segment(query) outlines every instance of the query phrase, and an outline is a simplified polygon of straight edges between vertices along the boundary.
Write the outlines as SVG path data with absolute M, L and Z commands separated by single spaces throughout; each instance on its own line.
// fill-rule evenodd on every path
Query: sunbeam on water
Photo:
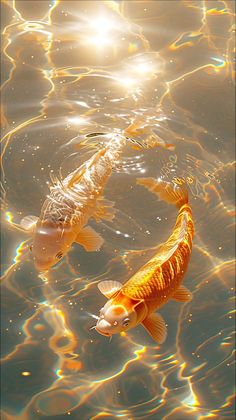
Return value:
M 137 419 L 233 419 L 234 351 L 234 286 L 235 272 L 234 249 L 234 82 L 235 14 L 233 1 L 185 1 L 165 0 L 151 1 L 127 0 L 121 1 L 7 0 L 1 2 L 3 59 L 1 75 L 2 93 L 1 113 L 2 209 L 2 315 L 1 320 L 2 356 L 2 419 L 30 420 L 51 417 L 90 420 L 122 418 L 126 420 Z M 193 295 L 192 301 L 178 303 L 171 299 L 160 311 L 168 331 L 166 342 L 157 345 L 141 326 L 107 337 L 98 334 L 95 328 L 107 299 L 98 290 L 98 283 L 105 280 L 124 283 L 157 252 L 157 247 L 165 242 L 172 231 L 176 215 L 175 208 L 160 200 L 136 183 L 137 178 L 152 177 L 188 188 L 196 231 L 190 263 L 183 282 Z M 43 204 L 54 184 L 64 188 L 63 180 L 98 152 L 106 149 L 117 138 L 126 140 L 120 157 L 112 163 L 112 170 L 104 190 L 104 196 L 115 209 L 115 217 L 98 222 L 92 219 L 90 224 L 105 239 L 100 251 L 87 252 L 75 241 L 67 254 L 48 271 L 36 272 L 32 255 L 32 238 L 19 223 L 27 215 L 39 216 Z

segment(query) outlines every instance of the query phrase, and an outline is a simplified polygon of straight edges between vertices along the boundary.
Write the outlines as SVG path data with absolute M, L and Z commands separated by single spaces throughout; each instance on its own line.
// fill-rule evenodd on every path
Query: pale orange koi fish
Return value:
M 110 139 L 105 147 L 96 153 L 78 169 L 73 172 L 60 182 L 58 181 L 50 188 L 50 192 L 42 207 L 41 213 L 39 218 L 34 216 L 26 216 L 20 223 L 22 228 L 32 233 L 32 242 L 31 249 L 35 266 L 40 271 L 48 270 L 53 266 L 70 250 L 71 246 L 74 242 L 78 243 L 84 247 L 86 251 L 92 251 L 99 250 L 105 240 L 91 227 L 87 225 L 89 219 L 92 217 L 98 222 L 102 220 L 106 220 L 111 221 L 114 216 L 114 203 L 103 198 L 103 190 L 112 172 L 112 169 L 116 167 L 126 140 L 124 136 L 116 134 L 110 135 L 104 135 Z
M 131 140 L 136 145 L 135 148 L 142 148 L 143 146 L 133 138 L 136 134 L 135 129 L 133 132 L 133 123 L 121 133 L 108 134 L 100 133 L 95 133 L 89 134 L 85 137 L 103 136 L 109 139 L 108 143 L 104 148 L 93 155 L 90 159 L 60 182 L 58 181 L 50 188 L 50 192 L 42 207 L 40 217 L 32 216 L 26 216 L 21 220 L 20 227 L 32 234 L 32 244 L 30 248 L 32 252 L 35 266 L 39 271 L 44 271 L 49 269 L 57 263 L 70 250 L 71 246 L 74 242 L 78 243 L 84 247 L 86 251 L 90 252 L 100 249 L 104 241 L 102 237 L 91 227 L 87 226 L 88 220 L 92 217 L 98 222 L 102 220 L 112 221 L 115 211 L 113 207 L 114 203 L 107 200 L 103 197 L 103 190 L 112 172 L 112 169 L 117 167 L 124 146 L 127 140 Z M 168 149 L 168 145 L 161 141 L 150 142 L 146 140 L 145 147 L 151 147 L 160 146 Z
M 191 301 L 192 295 L 182 284 L 183 278 L 188 266 L 192 248 L 192 241 L 194 233 L 194 228 L 191 209 L 188 203 L 188 193 L 184 188 L 170 183 L 159 180 L 157 181 L 151 178 L 142 178 L 137 181 L 139 185 L 143 185 L 168 203 L 175 204 L 179 210 L 176 223 L 173 232 L 165 244 L 163 244 L 156 255 L 148 262 L 123 285 L 115 281 L 103 281 L 98 284 L 99 289 L 109 300 L 101 310 L 100 315 L 95 328 L 101 335 L 110 336 L 114 334 L 124 332 L 140 324 L 145 328 L 156 342 L 162 343 L 166 340 L 167 331 L 165 323 L 160 314 L 154 312 L 172 299 L 182 302 Z

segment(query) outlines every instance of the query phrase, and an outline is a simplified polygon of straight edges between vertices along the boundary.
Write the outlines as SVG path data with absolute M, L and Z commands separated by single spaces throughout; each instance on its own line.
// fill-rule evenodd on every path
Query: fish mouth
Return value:
M 97 326 L 96 328 L 95 328 L 97 332 L 104 336 L 111 337 L 111 334 L 101 331 Z

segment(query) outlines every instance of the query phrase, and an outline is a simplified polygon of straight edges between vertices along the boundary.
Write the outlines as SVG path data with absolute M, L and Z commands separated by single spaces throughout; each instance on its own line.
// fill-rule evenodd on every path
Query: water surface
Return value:
M 1 1 L 3 45 L 1 78 L 2 86 L 2 248 L 2 420 L 16 419 L 25 420 L 50 418 L 97 419 L 214 419 L 233 418 L 234 350 L 234 229 L 234 13 L 232 1 L 65 1 L 61 0 L 21 1 Z M 105 244 L 100 252 L 87 254 L 78 244 L 47 276 L 40 276 L 34 268 L 28 249 L 28 237 L 14 228 L 26 214 L 38 215 L 51 183 L 51 177 L 63 178 L 100 148 L 99 137 L 82 142 L 84 135 L 96 132 L 120 132 L 137 120 L 142 122 L 145 131 L 136 138 L 143 144 L 150 133 L 171 148 L 137 149 L 127 142 L 119 169 L 113 173 L 105 191 L 105 197 L 116 202 L 116 217 L 112 223 L 90 223 L 105 237 Z M 192 302 L 184 304 L 171 301 L 160 311 L 168 325 L 168 338 L 162 346 L 156 345 L 141 326 L 122 336 L 114 336 L 111 342 L 90 329 L 95 323 L 89 314 L 97 314 L 105 300 L 96 287 L 99 280 L 112 279 L 124 282 L 152 255 L 152 248 L 168 238 L 176 217 L 176 210 L 157 199 L 136 183 L 139 176 L 154 176 L 188 185 L 196 229 L 192 257 L 184 284 L 194 293 Z

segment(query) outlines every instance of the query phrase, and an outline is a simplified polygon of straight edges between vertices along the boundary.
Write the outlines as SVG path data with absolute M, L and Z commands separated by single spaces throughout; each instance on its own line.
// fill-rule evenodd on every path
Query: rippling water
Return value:
M 134 1 L 67 1 L 63 0 L 19 1 L 1 0 L 2 15 L 3 51 L 1 78 L 2 84 L 2 199 L 3 214 L 1 239 L 4 251 L 2 257 L 2 419 L 42 419 L 48 417 L 82 419 L 178 419 L 233 418 L 234 284 L 234 61 L 234 1 Z M 82 135 L 97 132 L 120 132 L 136 120 L 144 127 L 137 138 L 143 145 L 150 135 L 172 146 L 168 149 L 160 147 L 138 150 L 127 143 L 118 171 L 114 172 L 105 190 L 106 197 L 116 203 L 116 217 L 112 223 L 100 223 L 95 228 L 105 237 L 105 245 L 99 253 L 87 253 L 75 244 L 68 256 L 45 277 L 38 275 L 28 252 L 27 237 L 14 226 L 27 214 L 39 214 L 53 175 L 62 178 L 91 156 L 99 146 L 97 138 L 82 142 Z M 196 228 L 192 257 L 185 280 L 194 297 L 190 303 L 182 304 L 171 301 L 160 311 L 168 324 L 168 338 L 163 345 L 157 346 L 140 326 L 123 336 L 114 336 L 111 342 L 90 329 L 94 322 L 89 314 L 96 314 L 105 301 L 97 288 L 97 282 L 103 279 L 113 279 L 123 282 L 152 255 L 152 248 L 168 238 L 176 217 L 175 210 L 136 185 L 136 177 L 148 175 L 188 184 Z

